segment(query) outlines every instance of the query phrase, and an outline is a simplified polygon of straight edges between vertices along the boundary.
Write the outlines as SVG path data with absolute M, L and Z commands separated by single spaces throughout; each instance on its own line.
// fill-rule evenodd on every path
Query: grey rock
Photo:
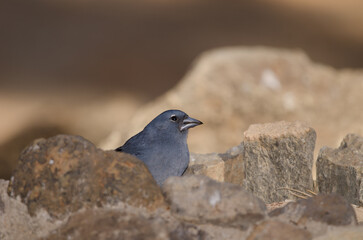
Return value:
M 343 196 L 351 203 L 363 206 L 363 137 L 349 133 L 343 140 L 339 148 L 335 149 L 324 147 L 321 149 L 317 160 L 317 180 L 319 191 L 323 193 L 337 193 Z
M 292 240 L 290 239 L 299 240 L 308 240 L 312 239 L 312 235 L 307 231 L 299 228 L 291 224 L 286 223 L 279 221 L 270 219 L 258 224 L 254 228 L 246 240 Z
M 244 147 L 243 143 L 241 143 L 241 144 L 231 148 L 227 152 L 219 154 L 220 158 L 224 161 L 224 181 L 227 182 L 242 185 L 245 177 L 243 157 Z
M 1 194 L 0 197 L 0 215 L 4 214 L 5 212 L 5 204 L 1 197 Z
M 244 133 L 244 166 L 246 178 L 244 184 L 247 190 L 255 194 L 267 203 L 283 201 L 288 198 L 294 198 L 288 192 L 280 189 L 286 187 L 304 191 L 313 188 L 312 170 L 313 164 L 313 157 L 316 135 L 315 130 L 300 122 L 283 122 L 251 125 L 248 130 Z
M 170 205 L 170 209 L 173 215 L 180 220 L 196 224 L 211 224 L 228 227 L 234 227 L 245 230 L 257 221 L 264 219 L 266 212 L 266 206 L 260 199 L 242 189 L 240 186 L 228 183 L 220 183 L 204 176 L 186 176 L 182 177 L 172 177 L 167 179 L 163 186 L 163 190 L 166 196 L 167 201 Z
M 302 199 L 295 202 L 288 203 L 286 206 L 274 210 L 269 213 L 269 216 L 285 222 L 294 224 L 299 227 L 308 230 L 315 237 L 325 234 L 328 231 L 329 227 L 350 226 L 355 226 L 357 222 L 356 216 L 353 207 L 341 196 L 334 194 L 320 194 L 320 195 L 307 199 Z
M 173 239 L 177 240 L 190 239 L 197 239 L 202 235 L 201 231 L 196 230 L 195 232 L 191 231 L 190 227 L 181 224 L 177 221 L 163 218 L 159 216 L 152 216 L 141 212 L 137 210 L 133 211 L 120 211 L 120 209 L 109 209 L 90 209 L 72 215 L 66 223 L 48 235 L 45 239 L 50 240 L 72 239 L 89 240 L 116 240 L 120 239 L 129 240 L 137 239 L 150 240 L 158 239 L 163 240 Z
M 246 238 L 247 232 L 237 228 L 217 226 L 212 224 L 193 224 L 181 221 L 170 215 L 170 212 L 164 211 L 155 212 L 151 214 L 148 212 L 128 206 L 123 208 L 108 208 L 90 209 L 75 213 L 63 224 L 52 232 L 44 239 L 48 240 L 67 239 L 95 239 L 106 240 L 119 239 L 154 239 L 193 240 L 218 240 L 223 239 L 238 240 Z

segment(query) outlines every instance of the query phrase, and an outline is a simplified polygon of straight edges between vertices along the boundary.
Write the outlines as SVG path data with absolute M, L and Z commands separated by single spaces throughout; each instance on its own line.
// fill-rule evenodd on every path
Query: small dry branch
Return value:
M 282 188 L 278 188 L 278 190 L 286 190 L 290 191 L 290 194 L 299 198 L 306 199 L 310 197 L 316 196 L 318 194 L 308 189 L 307 188 L 306 192 L 300 191 L 299 190 L 285 187 Z M 306 193 L 307 192 L 309 193 Z

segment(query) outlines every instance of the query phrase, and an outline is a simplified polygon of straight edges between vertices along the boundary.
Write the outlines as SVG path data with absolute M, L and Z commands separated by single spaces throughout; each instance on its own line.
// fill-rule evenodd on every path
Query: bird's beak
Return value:
M 185 119 L 184 118 L 182 126 L 180 127 L 180 131 L 189 130 L 187 129 L 192 128 L 199 125 L 203 124 L 202 122 L 196 119 L 194 119 L 190 117 L 189 117 Z

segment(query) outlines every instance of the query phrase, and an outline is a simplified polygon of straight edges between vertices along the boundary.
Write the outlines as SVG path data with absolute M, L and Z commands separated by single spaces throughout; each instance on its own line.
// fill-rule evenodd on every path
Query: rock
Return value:
M 313 157 L 316 135 L 315 131 L 311 128 L 300 122 L 282 122 L 251 125 L 248 130 L 244 133 L 244 166 L 246 178 L 244 184 L 247 189 L 268 203 L 282 201 L 288 198 L 292 198 L 287 191 L 280 190 L 285 187 L 304 191 L 307 189 L 313 189 L 312 169 L 313 163 Z
M 202 175 L 207 176 L 217 181 L 226 182 L 242 185 L 244 177 L 243 154 L 243 143 L 237 146 L 232 148 L 225 153 L 219 154 L 215 153 L 205 154 L 191 154 L 189 167 L 186 171 L 185 175 Z
M 22 203 L 19 199 L 15 199 L 8 196 L 7 192 L 8 184 L 10 182 L 0 179 L 0 240 L 27 239 L 36 239 L 43 236 L 47 235 L 50 231 L 58 227 L 60 223 L 56 221 L 52 221 L 50 216 L 44 211 L 39 212 L 36 216 L 31 217 L 28 212 L 26 205 Z
M 144 207 L 151 211 L 164 206 L 164 199 L 160 189 L 143 163 L 131 155 L 98 149 L 90 142 L 80 137 L 63 135 L 59 135 L 48 139 L 38 139 L 21 153 L 19 160 L 19 164 L 14 173 L 7 192 L 14 197 L 20 196 L 21 200 L 27 205 L 29 212 L 32 216 L 40 209 L 44 209 L 53 217 L 59 218 L 63 217 L 68 213 L 74 212 L 84 207 L 100 206 L 122 202 L 138 207 Z
M 307 240 L 312 239 L 311 234 L 307 231 L 299 228 L 290 224 L 274 220 L 267 220 L 255 226 L 251 233 L 246 240 L 292 240 L 290 239 L 299 240 Z
M 343 240 L 341 239 L 348 240 L 362 240 L 363 238 L 363 226 L 354 226 L 349 227 L 345 227 L 333 229 L 326 234 L 322 236 L 313 239 L 316 240 Z
M 341 196 L 334 194 L 321 194 L 312 198 L 299 200 L 296 202 L 289 203 L 282 208 L 276 209 L 270 212 L 269 216 L 288 223 L 293 223 L 301 228 L 306 229 L 315 237 L 324 234 L 329 227 L 357 225 L 357 221 L 354 210 L 350 204 Z
M 226 183 L 220 183 L 204 176 L 186 176 L 182 177 L 171 177 L 167 179 L 163 186 L 163 190 L 166 196 L 167 201 L 170 205 L 170 209 L 173 215 L 180 220 L 195 224 L 211 224 L 226 227 L 235 227 L 244 230 L 256 222 L 263 219 L 266 214 L 266 206 L 260 199 L 245 191 L 238 185 Z
M 183 239 L 190 240 L 202 240 L 206 239 L 211 240 L 218 239 L 220 238 L 213 238 L 215 237 L 208 232 L 206 232 L 194 225 L 182 223 L 181 223 L 176 227 L 178 228 L 173 228 L 170 232 L 169 236 L 170 238 L 168 239 L 177 240 L 185 240 Z
M 167 212 L 150 214 L 135 208 L 128 207 L 124 209 L 116 208 L 91 209 L 74 214 L 67 222 L 57 229 L 52 231 L 45 239 L 53 240 L 62 239 L 111 239 L 151 239 L 196 240 L 204 239 L 209 240 L 229 239 L 234 240 L 245 239 L 247 233 L 237 228 L 224 227 L 208 224 L 195 225 L 182 222 L 174 218 Z
M 35 139 L 42 137 L 50 137 L 58 134 L 67 132 L 66 130 L 56 126 L 46 126 L 44 123 L 43 126 L 32 126 L 26 129 L 21 129 L 20 133 L 3 143 L 0 143 L 0 166 L 1 164 L 0 173 L 0 178 L 9 180 L 13 171 L 17 165 L 19 154 L 27 145 Z
M 192 68 L 176 86 L 152 102 L 140 108 L 133 116 L 128 127 L 115 127 L 109 138 L 105 140 L 102 146 L 107 149 L 118 147 L 130 137 L 138 132 L 158 113 L 171 108 L 181 109 L 204 122 L 204 126 L 194 130 L 188 139 L 191 152 L 201 153 L 224 152 L 232 146 L 238 145 L 242 139 L 242 133 L 250 124 L 265 122 L 273 122 L 282 120 L 293 121 L 297 119 L 308 122 L 318 133 L 317 145 L 318 151 L 323 145 L 332 145 L 337 143 L 346 133 L 348 125 L 350 132 L 363 134 L 362 122 L 363 116 L 360 104 L 363 100 L 362 71 L 336 70 L 330 67 L 314 63 L 302 52 L 278 49 L 258 47 L 225 47 L 203 53 L 195 62 Z M 274 80 L 277 84 L 271 84 L 271 75 Z M 119 138 L 111 138 L 118 133 Z
M 198 239 L 217 240 L 225 239 L 232 240 L 237 240 L 246 239 L 248 233 L 249 232 L 238 228 L 225 226 L 221 226 L 212 224 L 199 224 L 195 226 L 199 229 L 199 231 L 203 232 L 202 238 Z
M 187 227 L 177 222 L 171 223 L 158 216 L 150 216 L 141 212 L 137 209 L 134 211 L 120 211 L 120 209 L 90 209 L 73 215 L 67 222 L 67 223 L 52 232 L 46 239 L 52 240 L 63 239 L 106 240 L 113 240 L 122 239 L 127 240 L 140 239 L 151 240 L 158 239 L 162 240 L 173 239 L 195 239 L 191 233 L 187 231 Z
M 221 182 L 224 182 L 224 173 L 225 163 L 217 153 L 203 154 L 195 154 L 191 153 L 190 156 L 190 162 L 188 167 L 184 175 L 203 175 L 209 177 L 214 180 Z
M 343 140 L 339 148 L 333 149 L 324 146 L 320 151 L 317 161 L 317 181 L 320 193 L 337 193 L 343 196 L 351 203 L 363 206 L 363 137 L 349 133 Z
M 352 204 L 353 209 L 354 208 L 356 216 L 357 216 L 357 220 L 358 224 L 363 225 L 363 208 L 356 205 Z

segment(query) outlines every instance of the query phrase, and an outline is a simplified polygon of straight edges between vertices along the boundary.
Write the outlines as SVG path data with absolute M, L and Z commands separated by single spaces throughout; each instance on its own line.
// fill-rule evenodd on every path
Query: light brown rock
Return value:
M 262 124 L 254 124 L 249 127 L 247 131 L 244 132 L 244 141 L 258 141 L 265 137 L 275 139 L 293 136 L 298 138 L 308 133 L 312 129 L 305 124 L 305 123 L 297 121 L 295 122 L 288 122 L 282 121 L 278 122 Z
M 18 166 L 14 173 L 8 189 L 9 194 L 14 197 L 19 196 L 23 202 L 27 205 L 29 212 L 32 216 L 40 209 L 45 209 L 52 217 L 61 218 L 84 207 L 101 206 L 108 204 L 126 203 L 136 207 L 144 207 L 151 211 L 164 206 L 164 199 L 160 189 L 143 163 L 138 159 L 130 155 L 113 151 L 103 151 L 97 148 L 90 142 L 81 137 L 64 135 L 60 135 L 47 139 L 37 139 L 21 153 Z
M 196 154 L 191 154 L 190 159 L 190 163 L 186 171 L 185 175 L 202 175 L 207 176 L 217 181 L 226 182 L 242 185 L 244 178 L 243 151 L 243 144 L 234 147 L 224 153 Z
M 351 227 L 346 227 L 336 228 L 329 231 L 324 235 L 314 238 L 314 240 L 361 240 L 363 239 L 363 226 L 349 226 Z
M 204 176 L 185 176 L 183 177 L 171 177 L 167 179 L 163 186 L 163 190 L 165 194 L 167 201 L 170 205 L 170 209 L 173 215 L 180 220 L 196 224 L 212 224 L 227 227 L 234 227 L 245 230 L 257 221 L 261 220 L 265 217 L 266 211 L 266 206 L 260 199 L 242 189 L 240 186 L 228 183 L 220 183 Z
M 313 157 L 316 135 L 315 130 L 300 122 L 283 122 L 251 125 L 248 130 L 244 133 L 244 157 L 243 155 L 245 175 L 246 177 L 244 184 L 245 188 L 261 198 L 267 203 L 282 201 L 288 198 L 293 198 L 286 190 L 280 188 L 291 188 L 304 191 L 307 189 L 313 189 L 312 169 L 313 165 Z
M 353 207 L 357 217 L 358 224 L 363 225 L 363 208 L 356 205 L 352 204 L 352 208 Z
M 321 149 L 317 160 L 317 181 L 320 193 L 337 193 L 343 196 L 351 203 L 358 205 L 363 206 L 363 137 L 349 133 L 343 140 L 339 148 L 335 149 L 324 147 Z
M 356 217 L 353 207 L 342 197 L 335 194 L 321 194 L 311 198 L 298 200 L 298 201 L 289 203 L 285 206 L 274 210 L 269 213 L 269 216 L 288 223 L 293 224 L 307 230 L 315 237 L 325 234 L 331 228 L 343 226 L 354 226 L 358 223 Z
M 225 163 L 224 162 L 217 153 L 203 154 L 192 154 L 194 153 L 190 154 L 190 162 L 188 167 L 184 175 L 202 175 L 210 177 L 210 178 L 220 182 L 224 182 L 225 179 L 224 176 Z
M 15 199 L 8 196 L 7 191 L 9 181 L 7 181 L 0 179 L 0 239 L 3 240 L 31 239 L 36 239 L 43 236 L 47 235 L 50 231 L 57 228 L 61 223 L 57 221 L 53 221 L 51 217 L 44 211 L 39 211 L 36 216 L 31 217 L 28 212 L 27 206 L 22 203 L 20 199 Z

